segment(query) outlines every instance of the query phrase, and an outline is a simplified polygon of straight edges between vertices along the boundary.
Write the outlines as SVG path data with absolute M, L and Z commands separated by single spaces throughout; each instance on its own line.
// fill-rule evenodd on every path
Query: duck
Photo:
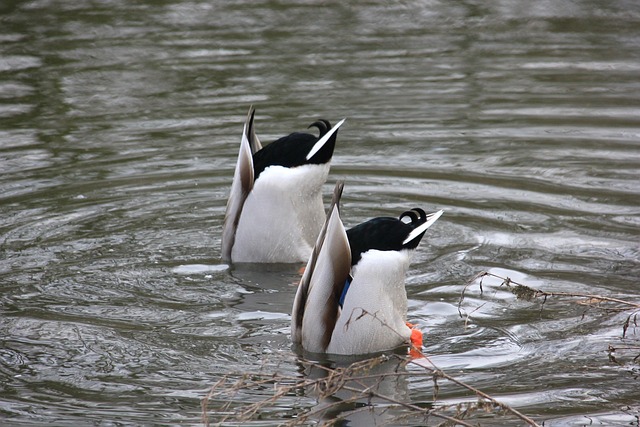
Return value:
M 291 314 L 291 335 L 294 345 L 312 353 L 325 353 L 341 355 L 362 355 L 392 350 L 402 346 L 422 345 L 422 333 L 407 321 L 407 297 L 405 287 L 405 277 L 410 264 L 410 258 L 427 230 L 443 213 L 443 209 L 427 215 L 422 208 L 414 208 L 404 212 L 397 218 L 389 217 L 373 218 L 346 231 L 340 217 L 339 203 L 345 183 L 337 182 L 332 201 L 324 223 L 297 289 Z
M 316 127 L 319 131 L 319 136 L 301 132 L 294 132 L 263 147 L 255 131 L 255 109 L 252 105 L 249 110 L 243 129 L 239 153 L 226 209 L 222 233 L 221 245 L 222 259 L 230 263 L 303 263 L 307 261 L 324 221 L 325 213 L 322 197 L 322 188 L 327 179 L 334 150 L 339 127 L 344 123 L 345 118 L 332 127 L 328 120 L 320 119 L 310 124 L 309 128 Z

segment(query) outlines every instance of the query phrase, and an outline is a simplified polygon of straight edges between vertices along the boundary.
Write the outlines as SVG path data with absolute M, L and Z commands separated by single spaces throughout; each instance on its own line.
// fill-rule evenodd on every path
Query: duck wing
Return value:
M 343 182 L 338 182 L 335 188 L 332 202 L 324 225 L 319 235 L 297 291 L 293 306 L 291 331 L 293 343 L 301 344 L 304 349 L 313 352 L 324 352 L 328 346 L 340 311 L 339 301 L 350 272 L 351 264 L 351 253 L 347 236 L 339 215 L 339 203 L 343 188 Z
M 235 242 L 235 236 L 239 219 L 246 199 L 253 187 L 254 181 L 254 175 L 253 154 L 262 148 L 261 144 L 255 133 L 254 122 L 255 110 L 252 105 L 249 110 L 247 118 L 245 122 L 240 146 L 239 153 L 225 215 L 222 236 L 222 257 L 224 261 L 230 262 L 232 249 Z

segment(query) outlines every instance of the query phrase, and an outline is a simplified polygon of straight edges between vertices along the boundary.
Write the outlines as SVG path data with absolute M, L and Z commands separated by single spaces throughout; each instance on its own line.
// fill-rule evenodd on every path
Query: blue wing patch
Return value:
M 348 290 L 350 286 L 352 279 L 353 278 L 349 275 L 344 285 L 339 301 L 340 308 L 344 307 L 343 306 L 344 300 L 346 296 Z

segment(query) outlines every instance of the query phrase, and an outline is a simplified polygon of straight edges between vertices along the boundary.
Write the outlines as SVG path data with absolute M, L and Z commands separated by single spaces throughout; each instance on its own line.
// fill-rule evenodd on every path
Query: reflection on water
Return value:
M 545 291 L 608 296 L 638 303 L 640 118 L 640 10 L 632 2 L 462 2 L 386 2 L 311 4 L 303 2 L 106 2 L 36 1 L 0 4 L 0 417 L 7 425 L 73 424 L 199 424 L 202 416 L 201 400 L 223 376 L 259 372 L 301 379 L 314 377 L 290 346 L 289 317 L 300 266 L 225 266 L 219 259 L 222 222 L 243 121 L 249 104 L 256 105 L 261 138 L 265 143 L 321 117 L 345 117 L 325 194 L 338 178 L 346 181 L 342 216 L 346 226 L 415 206 L 446 211 L 416 252 L 407 282 L 410 320 L 425 330 L 425 353 L 438 367 L 547 425 L 630 425 L 639 415 L 637 308 L 577 297 L 518 298 L 494 276 L 468 284 L 482 270 Z M 350 398 L 339 393 L 318 403 L 331 406 L 309 422 L 338 417 L 355 425 L 439 423 L 381 400 L 332 403 Z M 417 366 L 392 360 L 378 368 L 395 372 L 378 386 L 399 401 L 427 406 L 433 402 L 434 380 Z M 287 395 L 259 409 L 255 424 L 283 423 L 316 406 L 316 394 Z M 441 380 L 437 405 L 477 401 L 473 396 Z M 485 425 L 521 425 L 521 421 L 495 411 L 471 419 Z M 269 387 L 252 389 L 235 397 L 249 404 L 273 395 Z M 230 397 L 208 400 L 209 420 L 219 420 Z

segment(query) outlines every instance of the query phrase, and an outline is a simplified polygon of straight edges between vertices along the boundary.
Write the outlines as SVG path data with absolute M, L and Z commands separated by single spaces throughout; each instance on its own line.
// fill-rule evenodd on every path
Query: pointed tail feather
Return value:
M 250 107 L 248 115 L 244 125 L 242 137 L 236 166 L 230 193 L 225 214 L 222 236 L 222 257 L 224 261 L 230 262 L 232 249 L 235 242 L 235 236 L 239 219 L 246 199 L 253 187 L 254 179 L 253 154 L 252 150 L 260 145 L 254 130 L 254 119 L 255 111 L 253 107 Z
M 250 108 L 247 119 L 245 123 L 248 123 L 248 127 L 246 133 L 247 138 L 251 149 L 251 154 L 254 154 L 262 148 L 261 143 L 255 131 L 254 121 L 255 113 L 255 108 L 251 105 Z

